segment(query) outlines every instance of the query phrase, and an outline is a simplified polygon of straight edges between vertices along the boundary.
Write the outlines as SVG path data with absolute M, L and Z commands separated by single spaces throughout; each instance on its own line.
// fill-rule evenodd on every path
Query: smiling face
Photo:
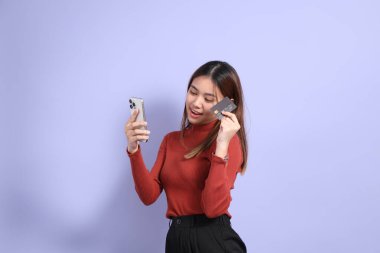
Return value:
M 223 96 L 220 90 L 212 81 L 208 76 L 201 76 L 194 78 L 191 84 L 187 93 L 186 100 L 186 109 L 188 121 L 192 124 L 206 124 L 216 119 L 216 117 L 211 111 L 210 113 L 210 108 L 218 102 L 222 100 Z

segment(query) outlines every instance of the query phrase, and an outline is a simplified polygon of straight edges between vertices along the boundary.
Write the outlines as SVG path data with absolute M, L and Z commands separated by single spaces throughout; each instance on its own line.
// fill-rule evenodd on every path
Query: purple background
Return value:
M 380 5 L 378 1 L 206 1 L 1 1 L 0 6 L 0 73 L 1 153 L 0 188 L 0 252 L 77 253 L 163 252 L 168 223 L 165 217 L 166 201 L 164 193 L 153 206 L 146 207 L 138 199 L 131 176 L 129 160 L 125 152 L 126 142 L 123 129 L 129 115 L 128 96 L 144 96 L 152 141 L 142 146 L 146 164 L 150 167 L 154 162 L 159 145 L 165 133 L 179 129 L 187 81 L 194 70 L 206 61 L 220 59 L 231 63 L 240 74 L 245 94 L 248 137 L 250 146 L 248 170 L 245 176 L 237 178 L 230 208 L 233 226 L 246 243 L 249 252 L 271 253 L 284 252 L 301 253 L 380 252 L 380 124 L 379 79 L 380 39 Z

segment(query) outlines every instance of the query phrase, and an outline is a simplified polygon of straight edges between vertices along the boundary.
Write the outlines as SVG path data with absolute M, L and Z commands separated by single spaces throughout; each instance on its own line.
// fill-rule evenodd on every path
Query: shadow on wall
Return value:
M 74 252 L 100 252 L 104 253 L 139 252 L 164 252 L 166 235 L 168 228 L 169 220 L 165 217 L 167 206 L 164 190 L 157 201 L 150 206 L 146 206 L 142 203 L 137 194 L 134 187 L 134 183 L 130 167 L 129 159 L 126 155 L 125 160 L 125 169 L 122 173 L 114 194 L 95 226 L 79 233 L 70 233 L 64 244 Z M 171 131 L 175 131 L 180 129 L 181 114 L 183 109 L 184 104 L 174 105 L 171 100 L 165 99 L 161 99 L 153 101 L 145 101 L 146 116 L 151 134 L 149 142 L 140 144 L 146 166 L 150 171 L 156 159 L 158 149 L 164 136 Z
M 89 223 L 78 226 L 72 226 L 47 214 L 41 214 L 39 210 L 43 205 L 20 207 L 28 210 L 28 217 L 23 217 L 34 223 L 20 231 L 14 231 L 14 242 L 22 240 L 24 245 L 17 246 L 18 252 L 30 252 L 30 247 L 40 252 L 105 253 L 164 252 L 166 235 L 168 228 L 169 221 L 165 216 L 167 207 L 165 193 L 161 194 L 158 200 L 150 206 L 145 206 L 140 200 L 135 190 L 128 156 L 125 154 L 120 162 L 122 167 L 115 183 L 114 191 L 110 196 L 103 209 L 94 222 Z M 179 130 L 183 103 L 174 105 L 173 100 L 159 97 L 153 101 L 146 101 L 146 108 L 147 118 L 151 135 L 150 142 L 141 144 L 143 155 L 146 166 L 150 170 L 156 159 L 158 149 L 164 136 L 169 132 Z M 15 209 L 20 209 L 19 202 L 23 203 L 22 196 L 13 196 Z M 12 212 L 15 222 L 23 218 Z M 37 213 L 31 213 L 35 209 Z M 38 226 L 40 230 L 35 230 Z

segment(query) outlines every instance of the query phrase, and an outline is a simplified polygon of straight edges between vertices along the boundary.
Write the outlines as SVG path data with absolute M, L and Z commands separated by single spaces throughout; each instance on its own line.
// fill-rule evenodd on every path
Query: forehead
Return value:
M 218 96 L 222 96 L 219 87 L 217 87 L 209 77 L 205 76 L 200 76 L 195 78 L 194 78 L 192 82 L 190 87 L 192 86 L 196 88 L 199 92 L 203 93 L 214 94 Z

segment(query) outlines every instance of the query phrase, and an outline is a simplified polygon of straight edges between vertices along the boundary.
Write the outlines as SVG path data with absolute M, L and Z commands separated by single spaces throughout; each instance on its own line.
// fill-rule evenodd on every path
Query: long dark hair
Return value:
M 188 82 L 187 91 L 189 90 L 190 86 L 194 79 L 200 76 L 207 76 L 212 80 L 215 86 L 219 88 L 223 96 L 226 96 L 235 101 L 233 102 L 237 105 L 237 109 L 234 112 L 238 120 L 241 127 L 237 134 L 241 143 L 243 154 L 243 162 L 241 166 L 241 173 L 244 174 L 246 170 L 247 162 L 248 147 L 246 137 L 244 118 L 244 113 L 243 94 L 239 76 L 234 68 L 226 62 L 218 61 L 210 61 L 199 67 L 193 74 Z M 211 145 L 216 138 L 219 130 L 220 122 L 218 121 L 203 142 L 186 154 L 184 158 L 191 158 L 196 156 L 211 146 Z M 181 136 L 184 137 L 184 130 L 190 126 L 187 115 L 186 106 L 185 104 L 181 126 Z

